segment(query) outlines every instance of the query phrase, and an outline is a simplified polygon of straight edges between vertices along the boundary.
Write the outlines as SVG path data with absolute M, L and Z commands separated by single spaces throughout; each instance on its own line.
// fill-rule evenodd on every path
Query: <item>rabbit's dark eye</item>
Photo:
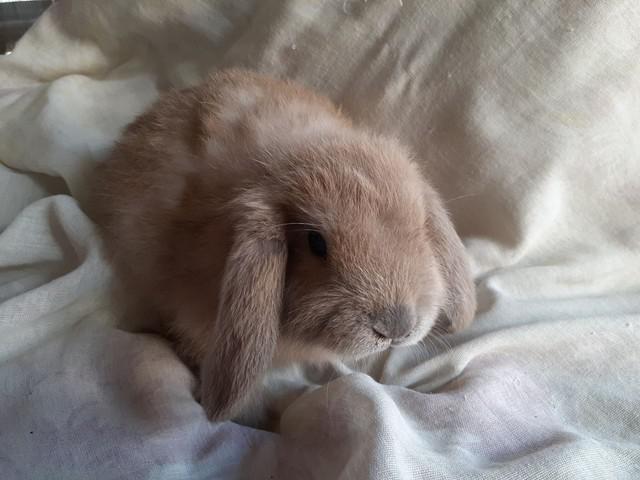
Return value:
M 325 240 L 321 234 L 314 231 L 308 232 L 308 239 L 309 247 L 312 253 L 317 256 L 322 258 L 326 258 L 327 254 L 327 246 Z

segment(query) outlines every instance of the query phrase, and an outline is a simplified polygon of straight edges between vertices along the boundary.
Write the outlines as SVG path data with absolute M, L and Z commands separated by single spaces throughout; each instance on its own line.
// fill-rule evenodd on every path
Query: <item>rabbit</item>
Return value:
M 438 194 L 421 173 L 410 152 L 397 141 L 356 126 L 330 100 L 299 85 L 237 68 L 211 74 L 202 85 L 166 93 L 127 127 L 108 159 L 96 168 L 91 207 L 119 285 L 134 299 L 137 315 L 144 315 L 173 340 L 180 356 L 197 371 L 200 379 L 199 399 L 210 421 L 233 420 L 251 406 L 266 372 L 274 366 L 362 357 L 394 347 L 418 343 L 441 320 L 454 332 L 471 323 L 477 303 L 468 258 Z

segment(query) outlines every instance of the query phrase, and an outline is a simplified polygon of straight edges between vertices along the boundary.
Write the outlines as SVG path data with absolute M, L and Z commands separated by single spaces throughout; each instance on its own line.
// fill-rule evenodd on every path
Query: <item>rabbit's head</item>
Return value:
M 471 321 L 476 307 L 474 289 L 464 249 L 435 191 L 428 184 L 405 150 L 392 140 L 348 129 L 322 138 L 277 145 L 250 153 L 260 168 L 229 204 L 228 212 L 235 218 L 233 245 L 228 257 L 215 336 L 203 369 L 203 402 L 212 418 L 226 417 L 271 363 L 283 345 L 294 345 L 300 356 L 320 354 L 326 358 L 359 357 L 397 346 L 415 344 L 428 334 L 441 314 L 452 331 L 461 329 Z
M 270 191 L 277 192 L 287 250 L 286 269 L 280 331 L 283 338 L 325 350 L 329 354 L 358 358 L 390 347 L 416 343 L 428 334 L 442 309 L 447 307 L 453 281 L 461 283 L 469 290 L 469 277 L 447 278 L 447 268 L 458 263 L 465 273 L 464 253 L 452 228 L 440 224 L 447 221 L 436 198 L 402 148 L 391 141 L 366 135 L 355 135 L 317 145 L 305 146 L 287 152 L 290 161 L 283 164 L 287 171 L 275 173 Z M 450 320 L 455 329 L 469 322 L 471 312 L 466 311 Z M 456 297 L 455 302 L 473 302 L 472 298 Z

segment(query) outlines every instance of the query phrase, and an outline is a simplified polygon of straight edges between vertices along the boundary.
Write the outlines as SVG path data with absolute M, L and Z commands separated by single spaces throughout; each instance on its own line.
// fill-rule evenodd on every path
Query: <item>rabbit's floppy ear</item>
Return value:
M 277 345 L 286 269 L 287 253 L 286 240 L 281 217 L 277 208 L 269 203 L 269 196 L 258 190 L 246 190 L 230 204 L 230 212 L 235 218 L 233 242 L 227 258 L 219 298 L 217 318 L 211 332 L 211 337 L 201 368 L 201 394 L 202 404 L 210 420 L 222 420 L 232 418 L 243 407 L 270 366 Z
M 427 232 L 445 282 L 446 296 L 442 307 L 442 311 L 446 318 L 446 323 L 450 331 L 458 331 L 469 325 L 474 318 L 476 307 L 476 295 L 469 262 L 465 248 L 456 232 L 438 195 L 432 187 L 425 183 L 425 191 L 427 214 L 426 224 Z

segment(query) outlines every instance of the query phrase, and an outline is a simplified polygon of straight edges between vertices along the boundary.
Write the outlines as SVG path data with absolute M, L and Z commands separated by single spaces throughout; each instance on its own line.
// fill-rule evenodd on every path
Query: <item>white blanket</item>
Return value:
M 636 1 L 341 0 L 335 1 L 143 0 L 62 0 L 55 3 L 0 64 L 0 477 L 4 479 L 394 479 L 639 479 L 640 473 L 640 5 Z M 275 371 L 268 385 L 281 414 L 278 434 L 232 424 L 210 424 L 190 393 L 192 377 L 161 338 L 116 330 L 107 292 L 110 271 L 101 258 L 94 227 L 83 211 L 90 167 L 104 158 L 121 129 L 166 88 L 195 84 L 211 69 L 239 65 L 298 80 L 329 95 L 357 120 L 399 137 L 415 148 L 426 174 L 441 191 L 473 259 L 480 307 L 472 329 L 424 348 L 398 350 L 366 364 Z

